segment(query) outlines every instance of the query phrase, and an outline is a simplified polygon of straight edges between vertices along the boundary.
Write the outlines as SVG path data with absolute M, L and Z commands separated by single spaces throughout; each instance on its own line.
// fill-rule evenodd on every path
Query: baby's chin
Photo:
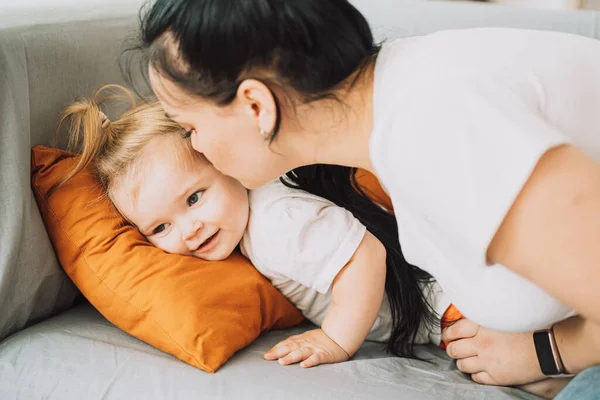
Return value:
M 193 254 L 190 256 L 197 258 L 207 261 L 222 261 L 226 259 L 230 256 L 232 252 L 227 253 L 229 254 L 223 255 L 219 255 L 221 254 L 215 255 L 211 254 L 207 255 L 201 255 L 203 256 Z
M 228 258 L 233 252 L 236 248 L 227 249 L 223 249 L 219 248 L 207 254 L 200 254 L 192 253 L 191 256 L 208 261 L 222 261 Z

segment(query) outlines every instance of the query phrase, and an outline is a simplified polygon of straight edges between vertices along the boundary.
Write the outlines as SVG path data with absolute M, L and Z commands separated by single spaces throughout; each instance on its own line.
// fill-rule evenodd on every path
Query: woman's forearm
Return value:
M 547 399 L 552 399 L 569 383 L 572 378 L 560 378 L 556 379 L 550 378 L 544 380 L 527 384 L 522 385 L 518 385 L 517 388 L 524 391 L 542 398 Z
M 600 325 L 582 317 L 576 316 L 560 322 L 554 325 L 554 335 L 563 364 L 568 373 L 575 374 L 591 366 L 600 364 Z

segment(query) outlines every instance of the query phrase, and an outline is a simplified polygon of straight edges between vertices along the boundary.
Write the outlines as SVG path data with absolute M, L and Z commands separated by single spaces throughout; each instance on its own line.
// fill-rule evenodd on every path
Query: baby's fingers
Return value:
M 279 359 L 279 364 L 284 366 L 297 363 L 301 361 L 305 360 L 313 355 L 313 351 L 310 349 L 305 347 L 301 347 L 294 350 L 285 356 Z
M 306 359 L 300 363 L 300 366 L 304 368 L 308 368 L 320 365 L 323 362 L 322 359 L 321 353 L 314 353 L 311 355 Z
M 264 358 L 267 360 L 274 360 L 279 359 L 289 354 L 293 349 L 291 345 L 283 342 L 280 342 L 264 354 Z

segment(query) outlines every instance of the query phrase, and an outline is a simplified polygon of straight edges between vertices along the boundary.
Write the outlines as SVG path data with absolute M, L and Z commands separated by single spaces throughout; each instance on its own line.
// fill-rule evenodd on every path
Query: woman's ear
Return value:
M 268 135 L 274 131 L 277 118 L 277 108 L 273 92 L 261 81 L 254 79 L 246 79 L 239 85 L 237 93 L 237 99 L 251 117 L 256 120 L 257 128 L 257 132 L 262 132 Z

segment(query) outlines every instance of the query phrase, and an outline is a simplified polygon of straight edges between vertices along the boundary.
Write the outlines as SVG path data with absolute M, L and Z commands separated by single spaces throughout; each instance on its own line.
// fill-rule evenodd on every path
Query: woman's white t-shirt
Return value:
M 374 92 L 374 125 L 370 145 L 371 158 L 375 171 L 392 200 L 398 223 L 401 246 L 407 261 L 431 273 L 455 306 L 467 317 L 484 326 L 500 330 L 527 331 L 548 326 L 573 314 L 572 310 L 560 303 L 533 284 L 500 265 L 487 266 L 486 251 L 495 233 L 541 156 L 548 150 L 562 144 L 571 143 L 600 161 L 600 41 L 564 33 L 495 28 L 476 29 L 443 31 L 428 35 L 397 40 L 383 46 L 376 62 Z

